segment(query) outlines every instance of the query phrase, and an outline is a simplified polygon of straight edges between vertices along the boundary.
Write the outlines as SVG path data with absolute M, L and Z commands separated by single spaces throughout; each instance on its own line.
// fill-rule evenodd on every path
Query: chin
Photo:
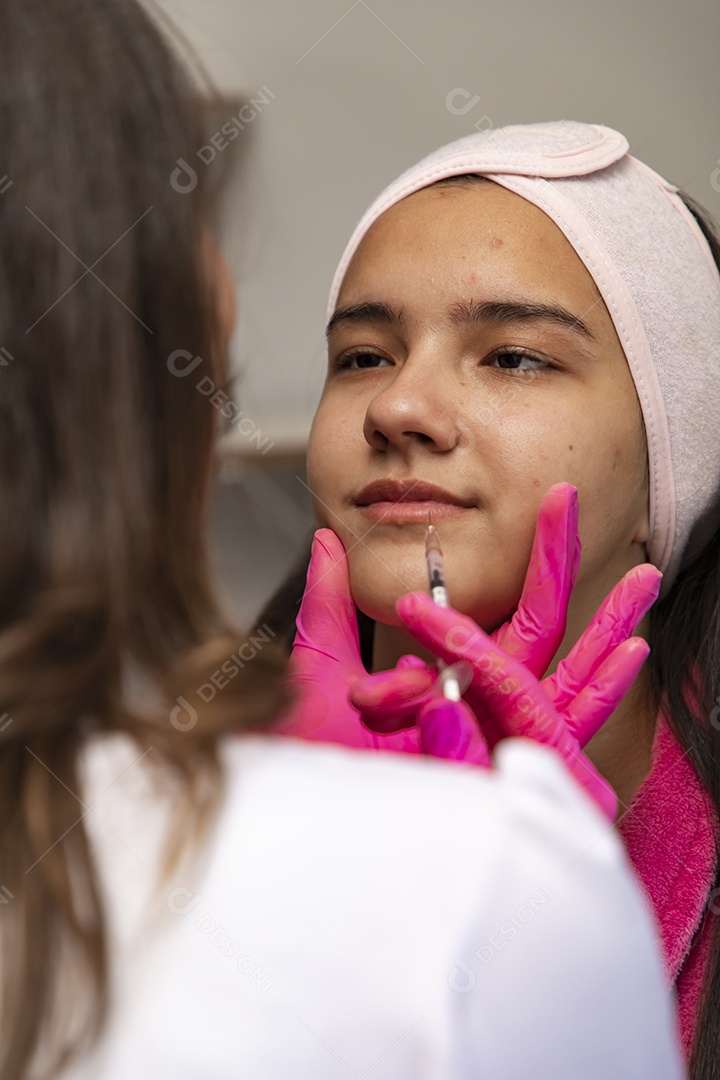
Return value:
M 359 610 L 374 620 L 390 626 L 403 626 L 394 607 L 397 600 L 408 593 L 418 591 L 429 592 L 423 551 L 397 551 L 380 545 L 378 550 L 368 550 L 363 544 L 356 544 L 350 551 L 349 558 L 350 581 L 353 598 Z M 459 583 L 454 568 L 450 563 L 447 584 L 450 603 L 454 609 L 469 616 L 487 632 L 491 632 L 511 617 L 515 610 L 521 594 L 525 566 L 490 565 L 485 560 L 483 572 L 465 576 Z
M 358 609 L 364 614 L 375 621 L 391 626 L 401 626 L 402 624 L 395 609 L 395 605 L 398 599 L 409 591 L 415 591 L 398 588 L 391 590 L 383 590 L 360 588 L 356 588 L 352 582 L 352 573 L 351 576 L 351 585 L 353 598 Z
M 402 625 L 395 609 L 397 600 L 411 592 L 427 590 L 427 579 L 423 563 L 419 566 L 394 559 L 392 563 L 367 551 L 356 548 L 349 557 L 350 580 L 352 596 L 359 610 L 374 620 L 392 626 Z
M 457 593 L 451 597 L 451 606 L 457 611 L 470 617 L 487 633 L 491 633 L 510 619 L 516 610 L 519 594 L 510 598 L 506 596 L 468 593 Z M 386 591 L 352 587 L 353 597 L 358 609 L 371 619 L 389 626 L 402 627 L 403 625 L 395 609 L 395 605 L 398 599 L 410 591 L 427 591 L 426 583 L 418 583 L 417 589 L 392 588 Z

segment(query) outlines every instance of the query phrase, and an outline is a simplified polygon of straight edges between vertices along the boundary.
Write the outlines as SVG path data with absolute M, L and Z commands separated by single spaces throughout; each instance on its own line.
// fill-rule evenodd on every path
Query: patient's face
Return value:
M 538 208 L 495 184 L 460 184 L 428 188 L 409 197 L 385 213 L 366 235 L 345 276 L 329 336 L 329 371 L 309 443 L 309 477 L 318 521 L 338 533 L 348 553 L 353 593 L 359 608 L 378 621 L 398 625 L 394 601 L 408 591 L 427 588 L 423 538 L 430 509 L 444 551 L 450 603 L 489 629 L 501 623 L 516 607 L 528 564 L 539 502 L 550 486 L 564 480 L 578 487 L 583 555 L 576 594 L 596 601 L 632 566 L 644 560 L 647 531 L 646 453 L 639 407 L 629 370 L 609 315 L 589 273 L 559 229 Z

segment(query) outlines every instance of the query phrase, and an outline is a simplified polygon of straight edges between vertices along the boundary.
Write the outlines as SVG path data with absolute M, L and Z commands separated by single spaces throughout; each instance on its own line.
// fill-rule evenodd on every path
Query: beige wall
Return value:
M 385 183 L 431 148 L 473 131 L 476 122 L 501 124 L 563 118 L 601 122 L 625 132 L 635 153 L 720 215 L 720 96 L 718 92 L 720 4 L 704 0 L 563 0 L 481 3 L 468 0 L 224 0 L 161 0 L 161 5 L 186 32 L 224 94 L 269 98 L 245 130 L 244 169 L 232 172 L 220 239 L 238 284 L 241 318 L 234 342 L 235 360 L 246 372 L 239 394 L 244 411 L 268 439 L 292 438 L 306 431 L 321 387 L 324 361 L 323 334 L 326 294 L 334 265 L 356 220 Z M 480 99 L 461 116 L 447 110 L 446 96 L 457 87 Z M 220 168 L 221 155 L 202 169 Z

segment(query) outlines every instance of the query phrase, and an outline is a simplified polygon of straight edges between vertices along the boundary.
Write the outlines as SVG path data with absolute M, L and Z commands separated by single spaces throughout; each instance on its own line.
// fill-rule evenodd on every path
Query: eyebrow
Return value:
M 462 303 L 453 306 L 450 311 L 450 316 L 453 322 L 459 325 L 465 325 L 483 322 L 507 323 L 522 321 L 550 321 L 570 329 L 589 339 L 595 340 L 596 336 L 582 319 L 558 305 L 550 305 L 539 303 L 517 302 L 499 302 L 488 301 L 468 304 Z
M 398 326 L 402 325 L 403 319 L 402 309 L 394 309 L 383 302 L 366 302 L 337 308 L 328 323 L 326 330 L 327 337 L 337 325 L 344 322 L 356 322 Z
M 523 321 L 542 321 L 553 322 L 594 341 L 597 337 L 583 320 L 560 306 L 516 301 L 486 301 L 475 303 L 459 303 L 450 308 L 450 319 L 457 325 L 469 325 L 485 322 L 501 324 Z M 366 302 L 337 308 L 327 325 L 326 336 L 338 325 L 345 322 L 372 323 L 383 325 L 400 326 L 403 321 L 403 309 L 396 309 L 382 302 Z

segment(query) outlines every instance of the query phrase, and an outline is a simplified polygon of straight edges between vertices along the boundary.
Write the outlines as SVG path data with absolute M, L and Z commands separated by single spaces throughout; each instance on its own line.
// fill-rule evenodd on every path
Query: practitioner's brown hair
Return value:
M 195 386 L 203 374 L 224 385 L 224 358 L 216 302 L 202 238 L 210 207 L 202 174 L 194 191 L 176 191 L 169 181 L 180 157 L 190 164 L 203 141 L 192 86 L 155 24 L 134 0 L 0 0 L 0 710 L 0 1075 L 6 1080 L 25 1078 L 38 1047 L 54 1068 L 97 1031 L 105 1013 L 107 972 L 105 920 L 81 804 L 79 768 L 86 742 L 96 733 L 117 731 L 129 734 L 161 774 L 174 777 L 196 822 L 211 807 L 220 777 L 216 743 L 221 732 L 265 725 L 281 703 L 281 659 L 270 644 L 206 705 L 195 691 L 246 640 L 225 622 L 210 591 L 206 561 L 205 516 L 212 479 L 217 412 Z M 170 722 L 179 696 L 193 704 L 195 721 Z M 182 377 L 183 357 L 200 358 L 192 377 Z

